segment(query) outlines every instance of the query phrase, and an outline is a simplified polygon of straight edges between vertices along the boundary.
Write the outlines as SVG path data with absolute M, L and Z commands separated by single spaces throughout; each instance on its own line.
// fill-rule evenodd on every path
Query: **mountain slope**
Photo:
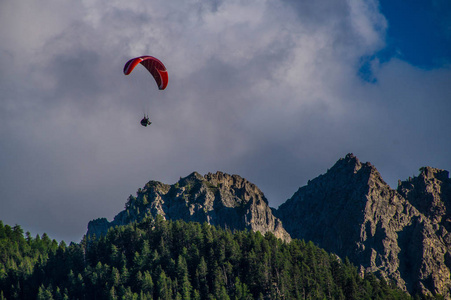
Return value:
M 425 293 L 442 294 L 449 298 L 451 286 L 450 267 L 449 218 L 449 200 L 450 182 L 447 171 L 424 167 L 419 177 L 400 184 L 398 191 L 393 190 L 384 182 L 376 168 L 369 163 L 362 163 L 351 153 L 339 161 L 327 173 L 309 181 L 308 185 L 300 188 L 287 202 L 281 205 L 275 213 L 283 222 L 285 228 L 293 238 L 300 238 L 312 241 L 324 249 L 335 253 L 341 257 L 348 257 L 353 263 L 360 265 L 361 271 L 372 272 L 394 281 L 401 287 L 414 294 L 418 292 Z
M 270 234 L 263 235 L 250 231 L 233 232 L 202 223 L 163 220 L 160 215 L 155 218 L 146 218 L 142 222 L 125 225 L 109 230 L 105 238 L 85 240 L 77 244 L 72 243 L 68 246 L 63 242 L 58 244 L 45 235 L 35 238 L 23 236 L 23 230 L 17 225 L 12 228 L 0 222 L 0 299 L 195 299 L 391 299 L 411 299 L 408 295 L 395 287 L 378 280 L 372 274 L 361 279 L 356 267 L 347 260 L 343 261 L 310 243 L 297 240 L 286 243 Z
M 287 241 L 292 240 L 283 227 L 279 219 L 274 216 L 263 193 L 253 184 L 238 175 L 230 175 L 220 172 L 214 174 L 210 173 L 204 176 L 196 172 L 179 180 L 175 185 L 169 185 L 154 181 L 147 183 L 143 189 L 138 190 L 136 197 L 130 196 L 126 204 L 126 209 L 117 215 L 111 223 L 104 218 L 91 221 L 88 225 L 88 235 L 104 235 L 110 227 L 127 224 L 134 221 L 138 221 L 149 215 L 154 217 L 159 214 L 168 220 L 178 220 L 202 222 L 231 229 L 259 231 L 263 234 L 270 231 L 277 237 Z
M 219 172 L 203 176 L 195 172 L 171 185 L 151 181 L 138 191 L 136 197 L 130 196 L 126 204 L 126 209 L 120 213 L 110 222 L 103 218 L 91 221 L 88 226 L 88 236 L 105 235 L 109 228 L 141 220 L 145 217 L 161 215 L 168 220 L 178 220 L 204 222 L 233 230 L 247 230 L 273 233 L 284 241 L 289 241 L 293 238 L 312 241 L 320 247 L 343 258 L 347 257 L 360 268 L 361 277 L 370 272 L 393 282 L 411 294 L 441 294 L 451 300 L 451 182 L 448 171 L 427 167 L 421 168 L 419 176 L 400 182 L 396 191 L 386 184 L 375 167 L 369 163 L 361 163 L 353 154 L 348 154 L 324 174 L 310 181 L 277 209 L 271 209 L 263 193 L 253 184 L 238 175 L 230 175 Z

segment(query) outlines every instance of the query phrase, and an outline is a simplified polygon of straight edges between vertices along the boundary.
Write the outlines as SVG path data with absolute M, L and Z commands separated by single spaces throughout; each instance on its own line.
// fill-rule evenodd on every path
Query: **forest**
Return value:
M 283 242 L 270 233 L 263 235 L 258 232 L 228 230 L 206 224 L 178 221 L 166 221 L 160 215 L 155 218 L 146 218 L 140 222 L 110 229 L 105 236 L 88 238 L 84 237 L 81 242 L 68 245 L 63 241 L 59 243 L 45 234 L 33 238 L 18 225 L 12 227 L 0 221 L 0 299 L 412 299 L 408 294 L 370 273 L 362 275 L 346 258 L 342 260 L 335 255 L 327 253 L 310 242 L 295 240 L 289 243 Z M 415 295 L 415 299 L 429 299 L 423 295 Z

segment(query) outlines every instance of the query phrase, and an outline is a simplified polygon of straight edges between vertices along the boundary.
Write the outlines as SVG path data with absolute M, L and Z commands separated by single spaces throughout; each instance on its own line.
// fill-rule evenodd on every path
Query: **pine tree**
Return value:
M 244 300 L 251 299 L 252 299 L 252 297 L 248 288 L 246 284 L 241 282 L 242 281 L 238 278 L 240 277 L 236 277 L 235 282 L 235 295 L 234 299 Z
M 159 276 L 157 283 L 157 298 L 160 299 L 170 299 L 172 293 L 170 289 L 170 285 L 168 281 L 168 279 L 164 271 L 162 270 Z
M 111 274 L 111 278 L 110 280 L 113 286 L 114 287 L 118 287 L 120 283 L 121 277 L 120 279 L 120 274 L 117 268 L 113 267 L 112 266 Z
M 111 300 L 115 300 L 119 299 L 116 293 L 115 287 L 114 286 L 112 287 L 111 288 L 109 292 L 109 298 L 107 299 Z
M 142 283 L 142 290 L 146 293 L 152 294 L 153 293 L 154 285 L 151 274 L 147 271 L 145 271 L 143 276 Z
M 11 227 L 0 223 L 0 299 L 95 299 L 174 299 L 258 299 L 262 298 L 283 299 L 410 299 L 405 293 L 368 273 L 363 279 L 359 277 L 357 270 L 346 258 L 343 262 L 312 244 L 297 240 L 285 244 L 268 233 L 264 235 L 246 231 L 231 232 L 206 224 L 165 221 L 161 218 L 146 219 L 142 222 L 110 229 L 105 237 L 98 239 L 85 238 L 78 244 L 57 243 L 46 235 L 24 238 L 20 226 Z
M 196 277 L 198 278 L 199 284 L 199 288 L 202 299 L 206 299 L 209 292 L 209 290 L 207 278 L 208 270 L 206 262 L 203 256 L 201 259 L 198 267 L 196 273 Z
M 42 285 L 39 288 L 37 298 L 39 300 L 54 300 L 52 293 L 52 287 L 50 286 L 46 288 Z
M 192 288 L 189 280 L 187 263 L 186 262 L 185 258 L 181 255 L 178 256 L 177 267 L 177 279 L 180 286 L 180 292 L 183 300 L 188 299 L 190 299 L 191 290 Z

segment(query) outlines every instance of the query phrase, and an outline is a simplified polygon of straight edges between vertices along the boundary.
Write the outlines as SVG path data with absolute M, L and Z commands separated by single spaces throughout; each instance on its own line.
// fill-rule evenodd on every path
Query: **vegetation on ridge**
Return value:
M 366 274 L 364 278 L 360 277 L 356 268 L 346 260 L 342 262 L 336 257 L 313 245 L 300 240 L 284 243 L 269 233 L 263 236 L 258 232 L 239 231 L 233 232 L 205 224 L 179 221 L 165 221 L 159 216 L 155 219 L 147 218 L 141 222 L 110 229 L 107 235 L 98 239 L 84 239 L 79 243 L 71 243 L 68 247 L 63 241 L 59 244 L 45 235 L 32 238 L 17 225 L 12 228 L 0 222 L 0 299 L 260 299 L 411 299 L 404 292 L 376 279 L 373 274 Z

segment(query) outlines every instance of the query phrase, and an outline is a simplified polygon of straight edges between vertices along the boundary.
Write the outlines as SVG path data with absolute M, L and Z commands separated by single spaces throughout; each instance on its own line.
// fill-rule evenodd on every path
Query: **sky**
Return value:
M 266 196 L 271 207 L 277 208 L 310 180 L 324 173 L 348 153 L 354 153 L 361 161 L 373 164 L 392 188 L 397 188 L 397 180 L 419 175 L 419 167 L 429 166 L 451 171 L 451 2 L 447 0 L 420 1 L 382 0 L 171 0 L 93 0 L 71 1 L 45 0 L 0 0 L 0 220 L 12 226 L 17 224 L 34 235 L 45 233 L 58 240 L 79 242 L 86 232 L 88 221 L 102 217 L 110 220 L 123 209 L 128 197 L 151 180 L 172 184 L 195 171 L 202 174 L 219 171 L 242 176 L 258 186 Z M 122 70 L 126 60 L 141 55 L 154 55 L 165 64 L 169 74 L 169 86 L 162 92 L 144 68 L 138 66 L 130 75 L 124 77 Z M 153 124 L 145 128 L 138 123 L 146 112 Z

